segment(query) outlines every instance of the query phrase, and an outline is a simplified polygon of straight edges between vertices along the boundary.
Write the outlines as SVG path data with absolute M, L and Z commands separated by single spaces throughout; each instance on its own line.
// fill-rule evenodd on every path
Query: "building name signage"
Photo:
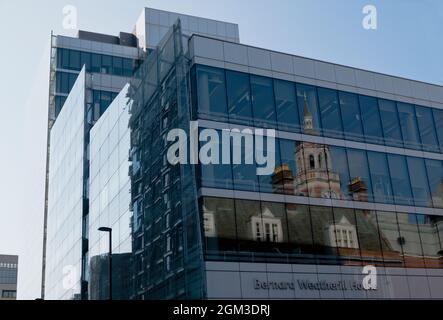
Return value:
M 311 281 L 307 280 L 285 281 L 263 281 L 256 279 L 254 281 L 254 289 L 257 290 L 295 290 L 297 287 L 301 290 L 312 290 L 331 291 L 350 290 L 354 291 L 373 290 L 377 288 L 365 289 L 362 283 L 357 281 L 329 281 Z

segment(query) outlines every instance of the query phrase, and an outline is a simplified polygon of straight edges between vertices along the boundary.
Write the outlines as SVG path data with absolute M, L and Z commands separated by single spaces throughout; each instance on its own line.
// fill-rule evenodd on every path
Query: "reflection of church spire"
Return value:
M 304 115 L 303 124 L 305 132 L 311 130 L 313 130 L 313 118 L 311 112 L 310 113 L 306 92 L 304 95 Z

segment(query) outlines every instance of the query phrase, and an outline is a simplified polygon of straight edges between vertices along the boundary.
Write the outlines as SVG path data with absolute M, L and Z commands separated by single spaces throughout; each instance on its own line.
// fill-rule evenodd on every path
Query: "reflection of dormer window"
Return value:
M 343 216 L 339 223 L 333 224 L 329 226 L 329 233 L 330 243 L 332 247 L 348 248 L 359 249 L 356 230 L 355 226 L 351 224 L 345 216 Z
M 280 218 L 274 216 L 268 208 L 264 208 L 263 213 L 251 217 L 251 221 L 252 233 L 255 241 L 276 242 L 283 242 L 283 232 L 281 220 Z

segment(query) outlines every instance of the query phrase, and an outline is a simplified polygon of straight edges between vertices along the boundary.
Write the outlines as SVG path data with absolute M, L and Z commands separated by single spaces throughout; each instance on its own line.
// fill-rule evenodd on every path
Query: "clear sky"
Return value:
M 443 85 L 443 40 L 443 1 L 439 0 L 220 0 L 154 0 L 150 1 L 136 0 L 0 0 L 0 28 L 2 36 L 0 62 L 0 146 L 2 151 L 0 159 L 0 254 L 19 254 L 19 298 L 37 298 L 40 292 L 42 236 L 43 215 L 49 60 L 49 42 L 51 29 L 56 34 L 75 35 L 74 30 L 64 30 L 62 9 L 66 5 L 74 5 L 78 11 L 78 27 L 82 29 L 117 35 L 119 31 L 131 32 L 138 16 L 145 6 L 237 23 L 240 27 L 240 37 L 242 43 L 380 72 Z M 369 4 L 376 5 L 378 17 L 378 30 L 366 30 L 362 27 L 363 7 Z

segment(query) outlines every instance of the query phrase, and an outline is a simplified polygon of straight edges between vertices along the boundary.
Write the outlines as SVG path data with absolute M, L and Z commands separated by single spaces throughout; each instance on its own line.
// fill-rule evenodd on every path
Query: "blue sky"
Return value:
M 150 1 L 134 0 L 74 0 L 70 1 L 50 0 L 0 0 L 0 27 L 2 34 L 0 65 L 0 86 L 2 101 L 0 105 L 0 146 L 3 151 L 0 157 L 0 253 L 19 254 L 19 298 L 35 298 L 39 296 L 43 213 L 49 58 L 49 42 L 51 29 L 55 34 L 76 35 L 73 30 L 62 30 L 63 15 L 62 10 L 65 5 L 74 5 L 78 11 L 78 27 L 82 29 L 117 35 L 119 31 L 131 32 L 135 22 L 144 6 L 232 22 L 239 24 L 242 43 L 375 71 L 443 85 L 443 40 L 443 2 L 439 0 L 286 0 L 221 0 L 217 1 L 199 0 L 154 0 Z M 378 16 L 378 30 L 365 30 L 362 26 L 362 8 L 369 4 L 376 5 Z

